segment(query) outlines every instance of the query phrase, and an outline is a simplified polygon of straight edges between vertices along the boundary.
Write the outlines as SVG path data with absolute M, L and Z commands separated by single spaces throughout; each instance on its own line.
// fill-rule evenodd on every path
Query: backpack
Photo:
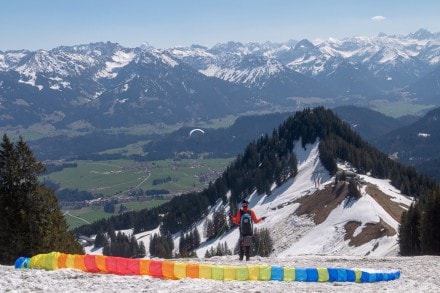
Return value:
M 250 211 L 243 212 L 245 211 L 241 210 L 240 211 L 241 215 L 240 222 L 240 234 L 243 236 L 252 236 L 253 234 L 253 222 L 252 220 Z

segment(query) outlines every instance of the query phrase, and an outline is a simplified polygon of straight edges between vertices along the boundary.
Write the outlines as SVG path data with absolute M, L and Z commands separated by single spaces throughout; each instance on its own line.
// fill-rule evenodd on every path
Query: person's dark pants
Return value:
M 249 240 L 246 240 L 245 238 L 246 236 L 242 236 L 240 239 L 239 252 L 239 259 L 243 261 L 243 257 L 246 256 L 246 261 L 248 261 L 250 257 L 250 251 L 251 245 L 249 244 L 253 243 Z M 251 236 L 247 236 L 248 237 L 253 237 Z

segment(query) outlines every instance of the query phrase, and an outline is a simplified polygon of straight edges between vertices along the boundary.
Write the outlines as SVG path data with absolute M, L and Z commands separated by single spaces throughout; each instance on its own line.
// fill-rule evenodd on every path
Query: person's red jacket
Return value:
M 258 223 L 264 219 L 264 217 L 262 218 L 257 218 L 253 210 L 246 208 L 248 207 L 243 207 L 242 209 L 240 210 L 238 210 L 236 215 L 234 216 L 230 215 L 232 216 L 230 217 L 232 222 L 238 225 L 240 224 L 241 215 L 241 211 L 242 210 L 243 212 L 247 212 L 249 211 L 251 215 L 252 220 L 254 223 Z

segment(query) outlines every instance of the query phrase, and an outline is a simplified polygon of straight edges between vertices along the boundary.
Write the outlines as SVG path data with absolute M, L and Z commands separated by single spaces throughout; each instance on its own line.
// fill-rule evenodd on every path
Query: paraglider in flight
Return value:
M 190 137 L 194 132 L 199 132 L 203 134 L 205 133 L 205 131 L 201 129 L 197 128 L 193 129 L 189 132 Z

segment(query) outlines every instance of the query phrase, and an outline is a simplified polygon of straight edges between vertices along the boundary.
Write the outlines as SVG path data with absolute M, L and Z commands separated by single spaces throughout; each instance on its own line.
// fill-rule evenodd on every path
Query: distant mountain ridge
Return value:
M 387 116 L 367 108 L 350 105 L 337 107 L 332 109 L 342 120 L 350 125 L 354 131 L 358 132 L 362 137 L 364 139 L 372 143 L 377 139 L 385 135 L 390 132 L 406 126 L 421 118 L 419 117 L 402 117 L 398 119 Z
M 357 75 L 362 76 L 368 72 L 371 76 L 364 82 L 371 83 L 379 83 L 382 89 L 390 89 L 407 86 L 413 80 L 419 79 L 425 74 L 433 70 L 438 63 L 439 33 L 431 33 L 423 29 L 406 36 L 390 36 L 383 34 L 376 37 L 355 37 L 338 40 L 337 39 L 319 40 L 312 42 L 308 40 L 292 41 L 282 44 L 265 43 L 261 44 L 254 43 L 244 44 L 232 42 L 215 46 L 211 49 L 203 47 L 193 51 L 193 47 L 185 48 L 176 48 L 170 49 L 172 54 L 181 59 L 200 71 L 211 76 L 216 76 L 228 79 L 243 73 L 242 68 L 236 65 L 248 58 L 249 55 L 275 59 L 282 64 L 291 69 L 307 76 L 319 79 L 325 79 L 335 75 L 342 75 L 338 71 L 344 71 L 344 67 L 339 68 L 340 65 L 346 66 L 350 65 L 359 72 L 351 78 L 358 79 Z M 255 79 L 248 79 L 247 84 L 258 84 Z M 225 58 L 234 62 L 224 62 Z M 351 82 L 348 78 L 345 82 L 349 84 Z M 331 77 L 328 82 L 333 82 Z M 225 76 L 224 72 L 230 73 Z
M 395 130 L 387 134 L 376 139 L 375 144 L 383 151 L 389 154 L 393 154 L 399 161 L 405 164 L 415 166 L 421 166 L 422 170 L 424 165 L 430 166 L 434 162 L 438 162 L 440 155 L 438 151 L 440 147 L 440 108 L 437 108 L 430 111 L 424 116 L 413 123 Z M 428 174 L 436 178 L 439 178 L 438 174 L 439 168 L 428 167 L 431 171 Z
M 320 105 L 335 106 L 349 104 L 369 105 L 370 100 L 381 99 L 410 99 L 418 104 L 431 105 L 440 105 L 440 93 L 438 87 L 438 74 L 440 43 L 440 34 L 420 30 L 406 36 L 393 36 L 382 34 L 376 37 L 356 37 L 341 39 L 288 41 L 284 43 L 248 43 L 230 42 L 209 48 L 197 45 L 159 50 L 147 45 L 134 48 L 126 48 L 114 43 L 95 43 L 73 46 L 63 46 L 48 50 L 31 51 L 19 50 L 0 52 L 0 127 L 29 126 L 37 123 L 63 129 L 84 128 L 103 128 L 117 126 L 128 126 L 141 123 L 165 123 L 169 124 L 210 119 L 230 115 L 238 115 L 248 112 L 291 110 L 301 109 L 305 105 Z

